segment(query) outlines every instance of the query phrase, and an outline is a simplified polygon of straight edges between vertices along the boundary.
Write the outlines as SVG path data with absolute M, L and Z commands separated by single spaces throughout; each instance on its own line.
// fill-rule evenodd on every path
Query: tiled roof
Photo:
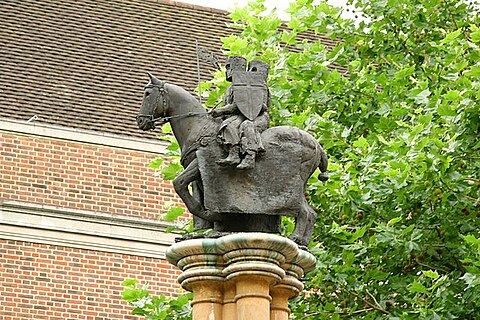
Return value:
M 139 131 L 134 120 L 142 100 L 143 88 L 147 81 L 146 71 L 151 71 L 160 78 L 174 83 L 193 91 L 197 83 L 195 42 L 221 57 L 221 37 L 231 34 L 233 30 L 226 27 L 230 20 L 224 11 L 165 0 L 131 0 L 35 0 L 7 1 L 0 1 L 0 117 L 26 121 L 34 115 L 39 117 L 37 122 L 123 135 L 154 138 L 154 134 Z M 210 75 L 208 65 L 202 64 L 202 79 L 208 79 Z

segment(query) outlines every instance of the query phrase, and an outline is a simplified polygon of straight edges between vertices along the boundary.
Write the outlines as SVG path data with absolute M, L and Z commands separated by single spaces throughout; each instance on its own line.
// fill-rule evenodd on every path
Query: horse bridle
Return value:
M 135 117 L 138 119 L 146 118 L 154 124 L 152 131 L 155 127 L 155 123 L 159 121 L 162 125 L 166 123 L 170 120 L 173 119 L 193 116 L 198 115 L 205 115 L 206 113 L 193 112 L 189 112 L 184 114 L 172 116 L 167 116 L 168 100 L 168 92 L 165 86 L 165 82 L 161 80 L 159 84 L 149 84 L 145 86 L 144 90 L 148 88 L 159 88 L 159 94 L 155 103 L 155 106 L 153 110 L 152 114 L 148 115 L 144 114 L 140 114 Z M 154 117 L 160 103 L 159 99 L 161 99 L 161 102 L 163 110 L 163 114 L 161 117 L 155 118 Z
M 160 80 L 160 84 L 149 84 L 145 86 L 144 90 L 148 88 L 158 88 L 159 90 L 159 94 L 155 102 L 155 106 L 152 112 L 153 113 L 149 115 L 145 114 L 140 114 L 135 117 L 138 119 L 147 118 L 148 120 L 154 124 L 158 121 L 162 121 L 160 122 L 165 123 L 169 120 L 167 116 L 166 117 L 167 109 L 167 90 L 165 87 L 165 82 Z M 161 117 L 155 118 L 154 117 L 160 103 L 160 98 L 163 110 L 163 114 Z

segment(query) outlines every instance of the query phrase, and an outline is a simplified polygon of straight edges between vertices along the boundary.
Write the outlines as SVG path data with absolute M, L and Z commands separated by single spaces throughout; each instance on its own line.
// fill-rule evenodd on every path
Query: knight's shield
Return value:
M 233 101 L 244 116 L 251 121 L 255 120 L 260 113 L 262 109 L 263 104 L 266 103 L 267 97 L 267 89 L 265 76 L 257 72 L 241 71 L 237 71 L 233 73 L 232 78 Z

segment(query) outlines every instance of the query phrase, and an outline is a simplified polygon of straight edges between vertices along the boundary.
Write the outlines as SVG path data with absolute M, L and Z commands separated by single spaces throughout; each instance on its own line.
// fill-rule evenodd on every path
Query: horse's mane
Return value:
M 191 105 L 191 110 L 187 110 L 187 112 L 202 112 L 202 111 L 206 113 L 207 111 L 202 105 L 199 101 L 194 95 L 183 88 L 177 85 L 170 83 L 166 83 L 166 87 L 170 94 L 174 94 L 178 96 L 179 100 L 179 101 L 176 102 L 184 101 L 184 103 L 187 103 L 190 107 Z

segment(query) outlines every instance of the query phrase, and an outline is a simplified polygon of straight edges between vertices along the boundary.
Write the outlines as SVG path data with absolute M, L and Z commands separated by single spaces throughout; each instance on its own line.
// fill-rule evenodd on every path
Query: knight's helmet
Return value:
M 256 60 L 251 60 L 248 66 L 248 71 L 252 72 L 256 72 L 261 73 L 264 77 L 266 81 L 267 76 L 268 77 L 270 66 L 268 63 L 262 61 Z
M 226 70 L 226 80 L 231 82 L 232 81 L 232 77 L 233 71 L 244 71 L 246 70 L 247 62 L 245 58 L 238 56 L 228 56 L 226 60 L 225 66 Z

